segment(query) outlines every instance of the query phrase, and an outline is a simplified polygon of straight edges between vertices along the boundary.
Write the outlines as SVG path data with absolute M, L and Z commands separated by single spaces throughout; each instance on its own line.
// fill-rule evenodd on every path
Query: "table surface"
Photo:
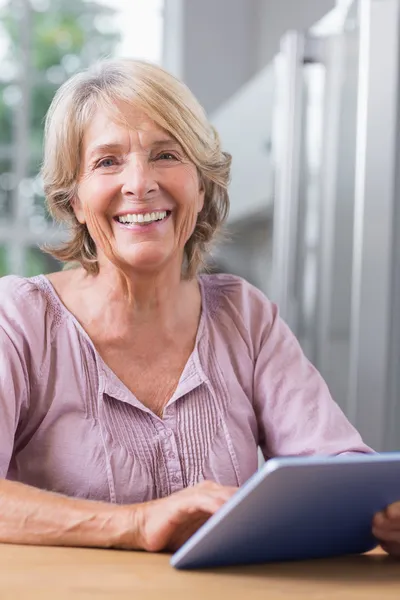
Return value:
M 288 599 L 303 600 L 350 600 L 400 600 L 400 562 L 389 557 L 380 550 L 364 555 L 310 561 L 212 569 L 197 571 L 178 571 L 169 566 L 169 555 L 107 550 L 26 546 L 0 545 L 0 600 L 55 600 L 100 598 L 105 599 L 154 600 L 162 598 L 182 600 L 243 599 L 283 600 Z

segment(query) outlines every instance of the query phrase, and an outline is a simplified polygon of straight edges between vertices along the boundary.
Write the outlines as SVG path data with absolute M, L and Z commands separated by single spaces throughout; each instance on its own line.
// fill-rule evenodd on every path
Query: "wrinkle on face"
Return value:
M 162 196 L 165 192 L 163 182 L 168 188 L 179 192 L 179 197 L 171 197 L 175 205 L 171 217 L 174 223 L 173 254 L 183 254 L 184 248 L 195 228 L 198 216 L 204 204 L 204 194 L 196 166 L 187 157 L 179 143 L 167 133 L 139 111 L 133 111 L 123 125 L 106 113 L 99 113 L 89 126 L 82 143 L 82 161 L 74 210 L 79 221 L 87 224 L 88 229 L 96 244 L 110 262 L 123 271 L 129 271 L 129 266 L 125 264 L 124 258 L 118 250 L 111 219 L 116 207 L 127 202 L 133 203 L 135 199 L 124 200 L 121 190 L 129 177 L 126 170 L 130 168 L 149 169 L 150 176 L 162 187 L 157 192 Z M 122 164 L 109 172 L 99 172 L 96 166 L 99 160 L 108 155 L 117 155 Z M 177 155 L 177 160 L 160 166 L 155 158 L 163 149 L 173 152 Z M 95 202 L 97 192 L 100 197 L 107 184 L 110 190 L 110 198 L 104 197 L 104 206 L 99 203 L 97 211 Z M 80 196 L 80 189 L 85 191 Z
M 193 172 L 192 168 L 190 175 L 193 179 L 193 188 L 199 190 L 199 192 L 193 199 L 190 204 L 193 209 L 185 212 L 184 218 L 178 220 L 176 224 L 177 238 L 176 236 L 177 245 L 177 249 L 183 248 L 193 233 L 197 222 L 199 212 L 200 212 L 203 206 L 203 202 L 199 205 L 200 195 L 201 197 L 200 182 L 197 174 L 197 170 Z

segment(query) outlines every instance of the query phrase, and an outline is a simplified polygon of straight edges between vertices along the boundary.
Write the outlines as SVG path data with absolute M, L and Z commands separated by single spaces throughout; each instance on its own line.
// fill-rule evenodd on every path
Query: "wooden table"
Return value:
M 86 600 L 92 598 L 106 599 L 147 600 L 173 599 L 180 600 L 231 600 L 235 599 L 248 600 L 256 599 L 271 600 L 334 600 L 400 600 L 400 561 L 396 561 L 377 551 L 367 555 L 293 563 L 268 564 L 258 566 L 227 568 L 193 572 L 175 570 L 168 565 L 169 556 L 135 552 L 0 545 L 0 600 L 68 600 L 73 599 Z

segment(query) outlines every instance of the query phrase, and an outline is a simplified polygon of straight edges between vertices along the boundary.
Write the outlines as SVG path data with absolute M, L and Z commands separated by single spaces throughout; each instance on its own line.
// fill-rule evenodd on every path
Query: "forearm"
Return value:
M 5 543 L 45 545 L 99 547 L 140 548 L 137 516 L 140 506 L 123 506 L 67 497 L 38 489 L 22 484 L 6 480 L 0 480 L 0 542 Z

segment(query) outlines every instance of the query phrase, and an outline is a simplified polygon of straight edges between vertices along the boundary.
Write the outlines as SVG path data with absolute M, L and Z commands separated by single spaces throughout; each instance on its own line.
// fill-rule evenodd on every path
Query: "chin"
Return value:
M 131 270 L 143 272 L 151 272 L 161 270 L 166 264 L 170 257 L 166 252 L 162 252 L 159 250 L 152 250 L 148 249 L 147 251 L 134 252 L 130 253 L 121 253 L 120 255 L 123 263 Z

